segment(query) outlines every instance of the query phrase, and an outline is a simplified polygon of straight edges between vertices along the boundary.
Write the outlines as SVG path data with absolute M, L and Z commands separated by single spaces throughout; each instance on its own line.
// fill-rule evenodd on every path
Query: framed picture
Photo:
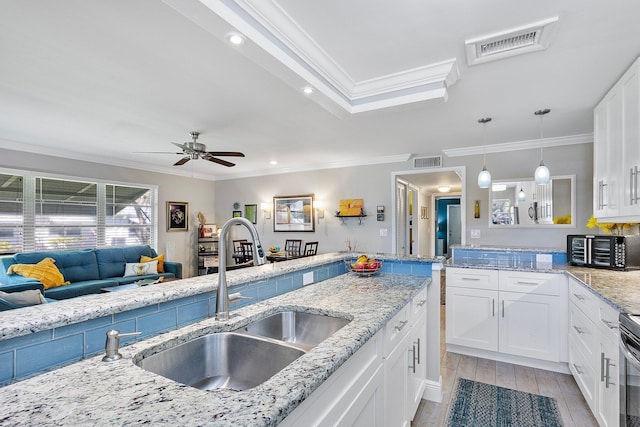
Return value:
M 290 196 L 277 196 L 273 198 L 274 202 L 274 232 L 315 232 L 314 206 L 313 205 L 314 197 L 313 193 L 308 195 Z
M 429 208 L 426 206 L 422 206 L 421 209 L 421 219 L 429 219 L 428 216 Z
M 251 204 L 247 205 L 244 205 L 244 217 L 255 225 L 257 222 L 257 204 Z
M 232 217 L 234 218 L 238 217 L 242 217 L 242 211 L 238 210 L 234 210 L 232 213 Z
M 182 202 L 168 201 L 167 204 L 167 231 L 188 231 L 188 202 Z
M 217 225 L 215 224 L 205 224 L 202 226 L 201 233 L 201 237 L 205 238 L 217 236 Z
M 384 206 L 382 205 L 378 205 L 377 208 L 376 212 L 379 214 L 382 213 L 384 213 Z
M 377 221 L 384 221 L 384 213 L 377 213 L 376 215 Z

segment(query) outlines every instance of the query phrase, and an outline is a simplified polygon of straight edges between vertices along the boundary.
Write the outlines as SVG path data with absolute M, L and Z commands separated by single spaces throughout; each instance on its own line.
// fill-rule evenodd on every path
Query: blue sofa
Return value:
M 164 273 L 153 274 L 140 276 L 124 276 L 126 263 L 139 263 L 142 255 L 153 257 L 157 256 L 156 251 L 148 245 L 140 246 L 112 247 L 95 249 L 50 251 L 19 253 L 11 256 L 0 257 L 0 290 L 6 292 L 15 292 L 30 289 L 40 289 L 46 298 L 58 300 L 71 298 L 83 295 L 99 293 L 102 288 L 132 283 L 137 280 L 163 277 L 168 278 L 182 278 L 182 263 L 164 261 Z M 67 281 L 72 282 L 68 285 L 45 289 L 40 281 L 15 274 L 7 274 L 8 267 L 13 264 L 35 264 L 47 257 L 53 258 L 57 267 Z

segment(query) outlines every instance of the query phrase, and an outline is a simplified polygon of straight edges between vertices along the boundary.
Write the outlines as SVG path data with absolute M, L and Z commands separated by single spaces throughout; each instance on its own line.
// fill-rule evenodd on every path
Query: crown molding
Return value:
M 212 34 L 221 37 L 212 19 L 202 15 L 208 10 L 215 14 L 234 27 L 254 43 L 329 99 L 351 114 L 433 99 L 447 100 L 447 88 L 458 80 L 460 72 L 455 58 L 361 81 L 357 81 L 344 70 L 293 18 L 273 0 L 164 0 L 164 2 Z M 286 82 L 294 85 L 298 83 Z
M 453 149 L 446 149 L 442 152 L 448 157 L 456 157 L 487 154 L 492 153 L 507 152 L 532 149 L 547 148 L 588 143 L 593 143 L 593 133 L 584 134 L 561 137 L 540 139 L 519 141 L 481 146 L 477 146 Z

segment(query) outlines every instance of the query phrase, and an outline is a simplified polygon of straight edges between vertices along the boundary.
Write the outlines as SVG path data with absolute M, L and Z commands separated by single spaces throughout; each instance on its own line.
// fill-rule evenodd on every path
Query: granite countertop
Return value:
M 347 274 L 313 284 L 286 294 L 232 311 L 232 319 L 226 322 L 209 319 L 121 348 L 123 359 L 110 363 L 101 362 L 101 355 L 0 388 L 0 401 L 4 402 L 0 422 L 4 425 L 128 425 L 135 424 L 170 425 L 275 426 L 349 358 L 416 294 L 430 282 L 432 278 L 382 273 L 372 277 L 363 277 Z M 261 385 L 241 392 L 226 390 L 204 391 L 179 384 L 141 369 L 133 364 L 132 358 L 141 351 L 153 353 L 156 347 L 169 340 L 184 341 L 209 333 L 234 330 L 250 322 L 284 309 L 297 309 L 334 315 L 352 319 L 350 323 Z
M 640 270 L 620 271 L 611 270 L 569 266 L 567 272 L 603 298 L 621 312 L 640 314 Z

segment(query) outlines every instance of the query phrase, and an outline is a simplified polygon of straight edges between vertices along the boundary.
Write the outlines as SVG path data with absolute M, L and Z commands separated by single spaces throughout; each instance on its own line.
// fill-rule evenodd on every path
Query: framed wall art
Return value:
M 247 204 L 249 205 L 244 205 L 244 217 L 252 223 L 255 224 L 257 223 L 257 204 Z
M 242 211 L 238 210 L 234 210 L 232 213 L 232 216 L 233 218 L 242 217 Z
M 182 202 L 168 201 L 167 204 L 167 231 L 188 231 L 188 202 Z
M 314 199 L 313 193 L 308 195 L 290 196 L 277 196 L 273 198 L 274 202 L 274 232 L 285 232 L 289 231 L 296 232 L 315 232 L 314 209 L 313 203 Z

